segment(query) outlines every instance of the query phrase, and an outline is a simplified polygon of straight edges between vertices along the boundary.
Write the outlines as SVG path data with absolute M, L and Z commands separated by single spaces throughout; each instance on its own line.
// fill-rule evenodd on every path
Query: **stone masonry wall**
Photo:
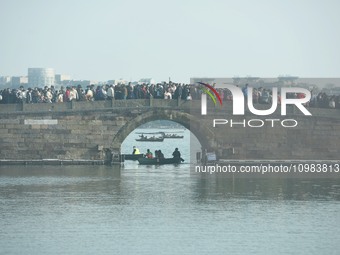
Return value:
M 89 160 L 104 159 L 104 148 L 120 147 L 120 144 L 112 144 L 117 133 L 127 135 L 146 120 L 151 120 L 160 118 L 176 121 L 191 129 L 201 141 L 209 141 L 209 147 L 222 155 L 224 150 L 233 147 L 236 153 L 229 157 L 237 159 L 339 159 L 340 151 L 340 117 L 339 110 L 321 109 L 313 109 L 313 116 L 305 116 L 297 114 L 294 118 L 300 123 L 297 128 L 268 127 L 256 128 L 230 127 L 222 125 L 213 129 L 212 124 L 212 118 L 233 118 L 230 112 L 230 105 L 226 104 L 223 109 L 209 108 L 207 116 L 191 114 L 190 109 L 200 110 L 200 102 L 181 102 L 171 101 L 169 105 L 166 101 L 148 100 L 131 102 L 126 101 L 80 102 L 61 104 L 5 105 L 0 105 L 0 159 L 85 159 Z M 248 116 L 240 118 L 250 119 L 254 116 Z M 123 141 L 123 137 L 119 141 Z
M 227 148 L 234 148 L 235 154 L 231 158 L 240 159 L 304 159 L 313 160 L 340 159 L 340 120 L 320 117 L 298 117 L 293 118 L 298 121 L 298 126 L 293 128 L 287 128 L 277 124 L 273 127 L 266 125 L 260 128 L 248 127 L 241 127 L 238 125 L 231 127 L 227 125 L 222 125 L 212 128 L 215 135 L 216 146 L 222 155 L 222 151 Z M 205 120 L 210 124 L 206 124 L 211 126 L 212 120 Z M 232 118 L 236 121 L 241 121 L 241 118 Z M 247 122 L 250 118 L 249 116 L 245 118 Z
M 90 160 L 103 159 L 104 155 L 103 148 L 109 148 L 114 135 L 125 122 L 124 117 L 113 114 L 97 113 L 53 113 L 51 114 L 40 114 L 40 116 L 28 115 L 18 115 L 14 118 L 1 116 L 0 123 L 0 142 L 1 144 L 0 157 L 2 159 L 86 159 Z

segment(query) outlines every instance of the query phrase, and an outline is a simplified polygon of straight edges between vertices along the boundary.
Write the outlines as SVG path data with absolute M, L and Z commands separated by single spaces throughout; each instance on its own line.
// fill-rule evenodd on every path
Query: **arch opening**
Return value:
M 117 133 L 113 139 L 112 144 L 112 148 L 124 154 L 131 154 L 133 150 L 132 147 L 136 143 L 135 139 L 138 138 L 138 135 L 135 130 L 140 133 L 140 127 L 147 127 L 143 125 L 156 121 L 170 121 L 170 127 L 176 125 L 186 131 L 187 140 L 172 139 L 176 141 L 172 145 L 173 148 L 168 148 L 164 157 L 172 157 L 173 150 L 177 147 L 179 148 L 185 146 L 188 152 L 184 153 L 189 156 L 186 160 L 193 162 L 196 157 L 193 153 L 201 152 L 202 148 L 209 148 L 211 147 L 209 143 L 211 140 L 207 135 L 208 131 L 204 127 L 204 125 L 200 125 L 199 120 L 195 119 L 195 117 L 187 113 L 174 110 L 155 110 L 143 113 L 129 120 Z M 152 148 L 158 148 L 162 150 L 163 144 L 165 142 L 153 142 L 154 146 L 151 148 L 144 148 L 143 142 L 141 149 L 145 153 L 146 149 L 155 150 Z M 127 147 L 125 140 L 129 137 L 130 133 L 134 138 L 128 138 L 129 144 Z M 157 130 L 153 130 L 153 132 L 159 132 L 158 128 Z M 144 130 L 147 132 L 148 128 Z M 195 125 L 191 124 L 195 122 Z
M 176 148 L 178 148 L 185 163 L 190 163 L 194 159 L 197 152 L 201 152 L 202 145 L 194 134 L 188 129 L 182 125 L 176 122 L 167 120 L 158 120 L 145 123 L 139 126 L 130 133 L 121 144 L 121 154 L 132 154 L 134 145 L 141 153 L 145 154 L 149 148 L 154 156 L 156 150 L 161 150 L 166 158 L 172 158 L 172 154 Z M 159 138 L 164 139 L 161 141 L 136 141 L 141 139 L 141 137 L 150 139 L 151 138 Z M 168 138 L 164 138 L 164 134 Z
M 199 140 L 201 144 L 204 148 L 210 148 L 210 139 L 206 135 L 211 132 L 205 129 L 204 125 L 200 125 L 199 120 L 196 119 L 196 117 L 186 113 L 178 111 L 168 110 L 155 110 L 153 111 L 149 111 L 139 115 L 126 123 L 117 133 L 114 137 L 112 141 L 112 148 L 118 149 L 127 136 L 134 130 L 139 127 L 139 126 L 148 122 L 159 120 L 167 120 L 175 122 L 182 125 L 193 133 Z

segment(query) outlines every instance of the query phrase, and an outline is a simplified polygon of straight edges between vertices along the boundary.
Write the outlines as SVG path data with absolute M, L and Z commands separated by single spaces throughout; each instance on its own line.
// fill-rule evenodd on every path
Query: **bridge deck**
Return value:
M 45 103 L 27 104 L 23 103 L 19 104 L 0 104 L 0 115 L 12 114 L 25 114 L 48 113 L 68 112 L 109 111 L 121 112 L 122 111 L 145 111 L 153 108 L 178 110 L 190 113 L 190 112 L 199 114 L 201 109 L 201 100 L 195 100 L 190 101 L 182 100 L 147 99 L 137 99 L 135 100 L 111 100 L 87 102 L 88 101 L 76 101 L 61 103 Z M 215 106 L 212 102 L 208 101 L 207 113 L 211 112 L 215 115 L 227 115 L 231 116 L 232 110 L 232 102 L 224 102 L 223 106 L 217 105 Z M 340 119 L 340 109 L 314 108 L 307 108 L 314 116 Z M 300 110 L 292 106 L 288 106 L 287 113 L 288 115 L 292 116 L 296 115 L 303 116 Z M 255 108 L 260 110 L 269 108 L 269 105 L 261 104 L 256 104 Z M 279 105 L 273 115 L 274 116 L 281 115 L 280 111 Z M 246 115 L 255 116 L 248 111 L 246 109 Z

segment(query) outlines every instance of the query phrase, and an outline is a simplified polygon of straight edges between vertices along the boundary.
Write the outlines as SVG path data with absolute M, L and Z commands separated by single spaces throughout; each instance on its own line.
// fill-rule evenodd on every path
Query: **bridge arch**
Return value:
M 158 109 L 153 109 L 155 110 L 145 112 L 135 117 L 130 120 L 123 126 L 120 129 L 115 135 L 112 141 L 112 149 L 119 150 L 123 142 L 130 133 L 141 125 L 151 121 L 160 120 L 167 120 L 176 122 L 182 125 L 186 128 L 190 130 L 197 138 L 201 144 L 205 148 L 211 148 L 214 140 L 214 134 L 207 128 L 196 118 L 192 115 L 178 110 Z

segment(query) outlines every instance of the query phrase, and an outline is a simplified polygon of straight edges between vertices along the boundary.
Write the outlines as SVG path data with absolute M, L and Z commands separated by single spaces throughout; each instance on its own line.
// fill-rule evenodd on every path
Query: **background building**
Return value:
M 155 80 L 151 78 L 143 78 L 139 80 L 138 83 L 141 84 L 156 84 Z
M 19 88 L 20 86 L 24 86 L 26 88 L 28 84 L 28 77 L 26 76 L 13 76 L 11 79 L 11 87 L 14 88 Z
M 55 84 L 55 72 L 53 68 L 28 68 L 28 82 L 29 86 L 34 87 L 42 87 L 47 86 L 49 87 Z
M 9 76 L 0 76 L 0 88 L 4 88 L 9 87 L 11 83 L 11 78 L 13 77 Z
M 55 77 L 55 84 L 58 85 L 64 85 L 62 84 L 66 82 L 64 81 L 69 81 L 71 80 L 71 76 L 70 75 L 62 74 L 56 74 Z
M 72 84 L 71 76 L 70 75 L 62 74 L 56 74 L 55 77 L 55 87 L 59 89 L 61 88 L 61 86 L 67 87 L 65 86 L 71 86 Z

